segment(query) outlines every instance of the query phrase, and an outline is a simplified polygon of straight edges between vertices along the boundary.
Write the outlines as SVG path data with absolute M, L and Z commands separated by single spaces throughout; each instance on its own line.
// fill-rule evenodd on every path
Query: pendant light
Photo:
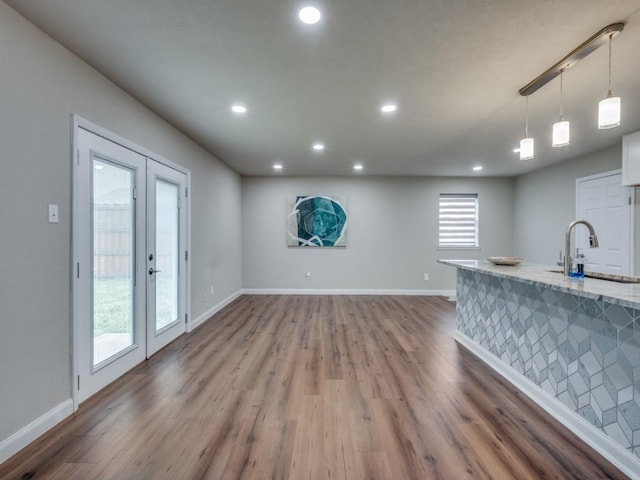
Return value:
M 569 145 L 570 139 L 570 126 L 569 121 L 565 120 L 563 113 L 563 74 L 564 70 L 561 70 L 560 75 L 560 114 L 559 121 L 553 124 L 552 137 L 552 147 L 561 147 Z
M 535 92 L 560 75 L 561 80 L 560 117 L 559 121 L 553 125 L 552 143 L 554 148 L 569 145 L 570 135 L 569 122 L 564 119 L 563 112 L 563 72 L 576 64 L 601 46 L 609 42 L 609 90 L 606 98 L 600 102 L 599 111 L 599 128 L 611 128 L 620 125 L 620 98 L 614 97 L 611 92 L 611 47 L 612 39 L 624 29 L 624 22 L 617 22 L 604 27 L 578 46 L 564 57 L 520 89 L 518 93 L 522 96 L 527 96 Z M 525 138 L 521 140 L 521 146 L 520 159 L 533 158 L 533 139 L 528 137 L 528 133 L 525 128 Z
M 527 93 L 526 98 L 526 109 L 525 132 L 525 137 L 520 142 L 520 160 L 528 160 L 534 158 L 534 139 L 529 137 L 528 132 L 528 117 L 529 107 L 528 100 L 529 96 Z
M 621 111 L 621 101 L 620 97 L 613 97 L 611 89 L 611 49 L 613 33 L 609 35 L 609 52 L 608 75 L 608 93 L 605 99 L 599 101 L 598 126 L 599 129 L 607 129 L 616 127 L 620 125 Z

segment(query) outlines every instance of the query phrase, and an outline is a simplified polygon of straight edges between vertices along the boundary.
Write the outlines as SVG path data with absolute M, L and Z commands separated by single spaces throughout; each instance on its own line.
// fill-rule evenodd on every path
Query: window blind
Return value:
M 446 248 L 476 248 L 479 246 L 478 237 L 478 194 L 440 194 L 439 203 L 439 247 Z

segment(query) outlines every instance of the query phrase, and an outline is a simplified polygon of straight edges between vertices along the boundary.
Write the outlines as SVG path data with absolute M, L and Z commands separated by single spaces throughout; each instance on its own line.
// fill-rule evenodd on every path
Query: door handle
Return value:
M 153 268 L 149 268 L 149 275 L 153 275 L 153 274 L 161 272 L 160 270 L 157 270 Z

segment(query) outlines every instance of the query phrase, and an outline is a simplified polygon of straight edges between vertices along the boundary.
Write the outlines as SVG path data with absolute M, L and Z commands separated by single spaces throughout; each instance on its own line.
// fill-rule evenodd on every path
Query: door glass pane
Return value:
M 120 352 L 133 344 L 134 296 L 134 235 L 133 230 L 135 217 L 133 196 L 134 174 L 131 170 L 99 159 L 93 159 L 93 289 L 92 321 L 93 341 L 93 367 Z
M 155 275 L 156 285 L 156 332 L 168 325 L 178 320 L 178 272 L 179 250 L 179 211 L 178 206 L 179 190 L 177 185 L 156 179 L 156 230 L 155 234 L 156 248 L 156 269 L 160 271 Z

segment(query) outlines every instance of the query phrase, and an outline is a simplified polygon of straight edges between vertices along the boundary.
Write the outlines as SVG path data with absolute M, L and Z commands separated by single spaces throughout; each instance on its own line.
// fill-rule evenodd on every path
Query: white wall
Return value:
M 0 442 L 71 396 L 70 300 L 71 208 L 71 115 L 75 113 L 192 171 L 192 315 L 196 317 L 241 288 L 241 224 L 240 220 L 241 184 L 239 176 L 68 51 L 52 40 L 0 1 L 0 106 L 0 356 Z M 47 224 L 48 203 L 60 204 L 60 224 Z M 205 304 L 201 293 L 213 283 L 216 290 L 215 297 Z
M 408 290 L 455 290 L 455 269 L 437 264 L 437 258 L 483 258 L 489 255 L 512 255 L 512 212 L 513 178 L 456 178 L 356 177 L 341 178 L 313 178 L 244 177 L 242 209 L 243 229 L 243 286 L 248 289 L 331 289 Z M 301 195 L 320 194 L 346 197 L 349 217 L 347 248 L 287 248 L 286 243 L 286 218 L 288 197 Z M 480 200 L 480 251 L 437 251 L 438 227 L 438 198 L 440 193 L 478 193 Z M 308 281 L 304 278 L 307 271 L 312 272 L 312 279 Z M 429 273 L 430 281 L 424 281 L 423 273 Z
M 559 251 L 564 249 L 564 242 L 566 227 L 575 217 L 576 179 L 599 173 L 621 168 L 621 142 L 620 144 L 515 178 L 514 195 L 514 240 L 515 254 L 533 262 L 551 264 L 558 260 Z

